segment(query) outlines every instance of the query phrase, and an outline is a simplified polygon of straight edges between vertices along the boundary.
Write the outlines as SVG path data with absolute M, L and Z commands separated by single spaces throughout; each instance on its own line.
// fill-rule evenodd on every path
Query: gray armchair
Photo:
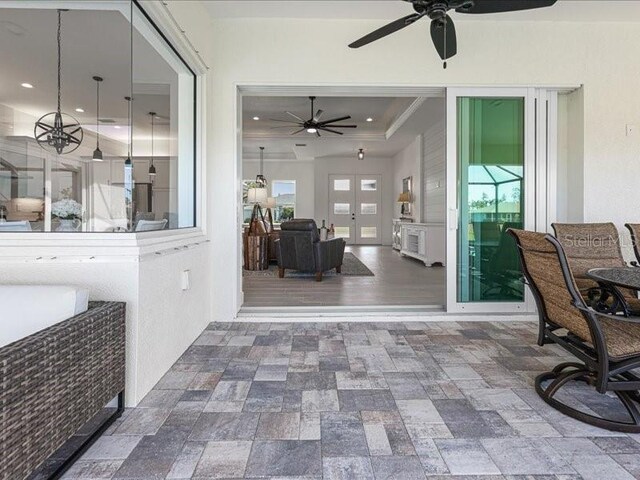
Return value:
M 336 273 L 341 273 L 343 259 L 346 242 L 341 238 L 335 238 L 321 242 L 317 226 L 314 220 L 306 219 L 295 219 L 281 224 L 281 230 L 279 238 L 276 242 L 276 251 L 280 278 L 284 277 L 286 269 L 308 272 L 315 272 L 317 282 L 322 281 L 323 272 L 336 268 Z

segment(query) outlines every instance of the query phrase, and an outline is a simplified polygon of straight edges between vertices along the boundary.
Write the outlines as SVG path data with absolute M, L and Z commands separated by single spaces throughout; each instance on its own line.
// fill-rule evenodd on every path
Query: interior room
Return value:
M 639 114 L 640 0 L 98 0 L 1 0 L 0 5 L 0 480 L 212 480 L 629 480 L 640 477 L 640 309 Z
M 442 309 L 445 302 L 445 246 L 444 218 L 445 192 L 445 112 L 444 89 L 436 89 L 427 97 L 314 97 L 310 97 L 250 96 L 243 98 L 243 150 L 244 257 L 243 276 L 244 308 L 253 311 L 261 307 L 356 307 L 366 305 Z M 324 272 L 319 283 L 314 273 L 290 268 L 280 279 L 276 252 L 281 223 L 294 219 L 314 219 L 319 230 L 327 228 L 326 237 L 343 239 L 346 245 L 340 274 L 333 269 Z M 259 179 L 266 178 L 266 198 L 254 216 L 265 219 L 267 238 L 266 260 L 248 258 L 248 236 L 254 210 L 253 196 Z M 323 120 L 343 119 L 322 130 L 303 128 L 295 124 L 301 118 Z M 402 245 L 402 223 L 411 223 L 409 241 Z

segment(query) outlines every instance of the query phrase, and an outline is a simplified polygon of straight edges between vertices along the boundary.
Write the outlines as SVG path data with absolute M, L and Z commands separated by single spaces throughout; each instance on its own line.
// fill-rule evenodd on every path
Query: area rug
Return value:
M 344 252 L 342 271 L 341 275 L 346 276 L 374 276 L 374 273 L 361 261 L 351 252 Z M 278 275 L 278 268 L 276 264 L 271 264 L 268 270 L 254 271 L 243 270 L 243 276 L 248 277 L 269 277 Z M 285 277 L 312 277 L 316 275 L 314 273 L 299 272 L 287 269 Z M 337 275 L 335 269 L 324 273 L 323 276 L 333 276 Z

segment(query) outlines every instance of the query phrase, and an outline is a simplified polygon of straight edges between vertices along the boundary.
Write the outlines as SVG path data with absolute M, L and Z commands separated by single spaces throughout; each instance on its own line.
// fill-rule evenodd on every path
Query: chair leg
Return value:
M 634 396 L 624 391 L 614 391 L 629 414 L 630 421 L 626 422 L 617 420 L 612 420 L 586 413 L 564 403 L 555 397 L 556 393 L 565 385 L 572 381 L 582 381 L 593 387 L 595 381 L 596 373 L 588 369 L 585 365 L 569 363 L 559 365 L 550 372 L 539 375 L 535 380 L 535 389 L 539 396 L 548 404 L 555 409 L 566 415 L 593 426 L 609 430 L 630 433 L 640 433 L 640 414 L 634 401 Z M 599 394 L 594 388 L 594 393 Z M 547 383 L 546 387 L 542 383 Z
M 321 272 L 316 272 L 315 278 L 317 282 L 321 282 L 323 277 L 323 273 Z
M 280 267 L 279 268 L 278 272 L 279 278 L 284 278 L 285 274 L 285 269 Z
M 341 274 L 342 266 L 343 265 L 340 265 L 336 267 L 336 272 L 337 274 Z

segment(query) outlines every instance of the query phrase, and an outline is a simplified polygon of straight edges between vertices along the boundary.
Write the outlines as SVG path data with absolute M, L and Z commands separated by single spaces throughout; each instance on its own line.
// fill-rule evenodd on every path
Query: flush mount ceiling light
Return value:
M 256 116 L 254 116 L 253 119 L 255 121 L 259 121 L 260 119 L 260 117 Z
M 267 182 L 266 178 L 263 173 L 264 155 L 264 148 L 266 147 L 259 147 L 260 149 L 260 166 L 259 173 L 256 177 L 256 184 L 257 184 L 259 188 L 264 188 L 267 186 Z
M 364 160 L 365 154 L 363 149 L 359 149 L 358 154 L 357 153 L 358 160 Z
M 61 16 L 62 10 L 58 9 L 57 42 L 57 111 L 46 114 L 36 122 L 34 129 L 34 137 L 40 146 L 45 150 L 57 153 L 58 155 L 71 153 L 79 147 L 83 139 L 83 131 L 78 121 L 70 115 L 61 112 Z
M 32 84 L 28 83 L 21 83 L 21 85 L 23 88 L 30 89 L 34 88 Z
M 370 123 L 373 122 L 374 119 L 371 117 L 369 117 L 365 120 Z
M 156 112 L 148 112 L 151 117 L 151 161 L 148 173 L 152 182 L 156 175 L 156 168 L 153 162 L 154 162 L 154 127 Z
M 79 113 L 83 113 L 86 111 L 82 108 L 79 107 L 74 110 Z
M 97 92 L 96 101 L 96 148 L 93 153 L 92 159 L 95 161 L 103 161 L 103 156 L 102 152 L 99 147 L 100 133 L 99 109 L 100 105 L 100 84 L 103 80 L 103 78 L 98 76 L 94 76 L 93 79 L 96 83 Z M 75 110 L 78 111 L 78 109 Z

